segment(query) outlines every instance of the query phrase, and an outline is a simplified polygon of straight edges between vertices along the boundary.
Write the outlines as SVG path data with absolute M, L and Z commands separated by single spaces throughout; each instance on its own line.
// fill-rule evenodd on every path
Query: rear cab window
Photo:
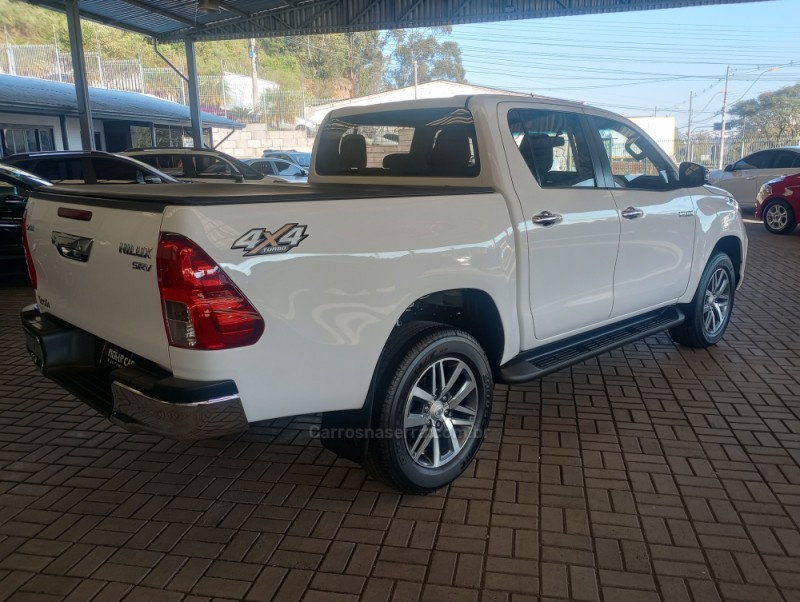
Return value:
M 329 119 L 320 132 L 315 161 L 316 174 L 327 176 L 337 175 L 391 177 L 401 176 L 474 178 L 480 174 L 480 163 L 473 117 L 467 109 L 447 107 L 366 113 Z

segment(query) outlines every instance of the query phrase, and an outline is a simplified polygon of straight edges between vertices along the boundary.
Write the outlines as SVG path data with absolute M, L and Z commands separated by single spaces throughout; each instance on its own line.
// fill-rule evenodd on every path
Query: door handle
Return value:
M 554 225 L 563 221 L 563 217 L 561 215 L 549 212 L 550 211 L 543 211 L 536 215 L 532 217 L 532 221 L 535 225 L 548 226 Z
M 51 235 L 51 242 L 56 248 L 58 253 L 65 258 L 81 262 L 87 262 L 90 256 L 93 243 L 93 239 L 76 236 L 71 234 L 53 231 Z
M 644 211 L 638 208 L 630 206 L 622 210 L 621 215 L 624 218 L 631 220 L 644 216 Z
M 755 176 L 746 176 L 745 179 L 747 180 L 751 180 L 755 179 Z

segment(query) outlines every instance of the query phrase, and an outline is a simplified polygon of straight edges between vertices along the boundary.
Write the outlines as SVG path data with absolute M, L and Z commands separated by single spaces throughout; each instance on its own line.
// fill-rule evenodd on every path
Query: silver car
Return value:
M 751 154 L 720 170 L 714 170 L 709 173 L 709 183 L 732 193 L 739 203 L 748 208 L 753 207 L 757 195 L 762 185 L 775 178 L 800 172 L 800 146 L 791 146 L 759 151 Z

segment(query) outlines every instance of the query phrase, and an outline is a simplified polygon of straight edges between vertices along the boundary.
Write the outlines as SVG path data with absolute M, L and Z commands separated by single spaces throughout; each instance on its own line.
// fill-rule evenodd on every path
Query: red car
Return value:
M 772 233 L 779 234 L 789 234 L 797 227 L 797 217 L 800 213 L 800 173 L 773 179 L 762 186 L 757 196 L 756 203 L 756 219 L 762 219 L 767 230 Z

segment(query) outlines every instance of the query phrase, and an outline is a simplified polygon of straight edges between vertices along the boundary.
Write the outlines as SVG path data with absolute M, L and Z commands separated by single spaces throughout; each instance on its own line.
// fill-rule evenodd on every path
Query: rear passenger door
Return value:
M 589 115 L 593 136 L 603 163 L 605 185 L 610 189 L 619 211 L 621 227 L 619 252 L 614 274 L 614 303 L 612 317 L 619 317 L 643 311 L 675 300 L 685 292 L 690 274 L 694 247 L 695 225 L 695 210 L 690 191 L 679 186 L 677 170 L 661 149 L 631 123 L 602 116 Z
M 562 336 L 576 330 L 597 324 L 608 319 L 613 307 L 613 277 L 620 231 L 620 221 L 614 200 L 609 191 L 599 186 L 596 153 L 589 144 L 584 115 L 557 108 L 533 108 L 525 104 L 501 103 L 499 116 L 502 138 L 515 192 L 521 205 L 525 223 L 518 225 L 528 244 L 529 276 L 529 292 L 535 336 L 538 341 Z

